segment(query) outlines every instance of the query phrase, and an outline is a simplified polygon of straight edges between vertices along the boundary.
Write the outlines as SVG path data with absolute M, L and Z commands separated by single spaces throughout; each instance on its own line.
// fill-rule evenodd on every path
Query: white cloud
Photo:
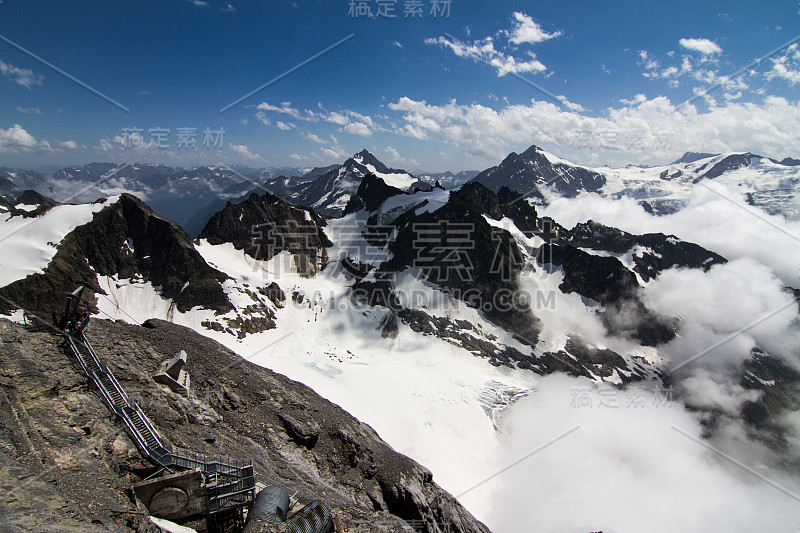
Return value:
M 319 120 L 319 116 L 314 112 L 309 110 L 301 111 L 291 106 L 291 102 L 282 102 L 280 106 L 276 106 L 268 103 L 269 102 L 263 102 L 257 106 L 257 109 L 261 111 L 269 111 L 276 112 L 288 115 L 298 120 L 301 120 L 315 122 Z
M 319 111 L 292 107 L 290 102 L 283 102 L 278 106 L 264 102 L 257 106 L 256 119 L 265 124 L 270 124 L 270 120 L 266 116 L 266 111 L 281 113 L 306 122 L 316 123 L 322 121 L 342 126 L 341 131 L 356 135 L 368 137 L 376 131 L 387 131 L 383 127 L 378 125 L 372 117 L 351 110 L 327 111 L 322 103 L 318 104 Z M 280 129 L 286 131 L 297 127 L 293 122 L 276 121 L 276 126 Z M 309 134 L 305 138 L 321 144 L 327 143 L 315 134 Z
M 437 44 L 445 48 L 451 49 L 456 56 L 473 60 L 477 62 L 484 62 L 496 68 L 499 78 L 509 73 L 542 72 L 547 70 L 546 66 L 536 59 L 535 54 L 529 52 L 530 60 L 520 60 L 495 49 L 493 37 L 489 37 L 468 43 L 441 36 L 435 39 L 429 38 L 424 41 L 428 45 Z
M 800 82 L 800 71 L 796 70 L 792 71 L 788 70 L 784 64 L 774 64 L 772 71 L 773 77 L 782 78 L 787 80 L 793 85 Z
M 476 62 L 484 62 L 496 68 L 499 78 L 508 74 L 517 74 L 530 72 L 535 73 L 547 72 L 547 68 L 542 62 L 538 60 L 533 52 L 527 51 L 527 58 L 519 58 L 508 52 L 509 48 L 516 49 L 517 45 L 538 43 L 561 36 L 562 32 L 547 33 L 529 16 L 521 12 L 513 12 L 514 22 L 511 29 L 498 32 L 495 36 L 507 38 L 507 45 L 497 48 L 495 39 L 491 36 L 467 42 L 443 36 L 425 39 L 425 44 L 436 45 L 449 49 L 458 57 L 470 59 Z
M 340 159 L 346 156 L 347 152 L 340 147 L 336 146 L 332 147 L 326 147 L 320 150 L 322 153 L 327 156 L 334 159 Z
M 558 37 L 563 33 L 560 30 L 553 33 L 547 33 L 529 16 L 520 12 L 514 12 L 513 16 L 516 22 L 511 31 L 507 33 L 510 42 L 517 45 L 523 43 L 534 44 Z
M 714 368 L 713 376 L 724 375 L 729 367 L 737 368 L 750 357 L 750 350 L 757 345 L 775 355 L 792 357 L 792 346 L 800 341 L 800 337 L 793 329 L 792 322 L 797 316 L 797 307 L 792 305 L 793 297 L 784 291 L 784 284 L 768 267 L 749 257 L 735 259 L 725 265 L 716 265 L 707 272 L 701 270 L 673 269 L 664 272 L 644 289 L 644 297 L 648 306 L 666 316 L 681 316 L 683 320 L 680 335 L 660 350 L 674 364 L 684 362 L 733 336 L 733 338 L 691 363 L 687 370 L 694 374 L 695 369 Z M 754 327 L 748 327 L 765 316 L 782 308 L 785 310 Z M 704 382 L 711 378 L 703 374 L 697 381 Z M 694 394 L 698 397 L 703 394 L 701 386 Z M 703 402 L 710 404 L 719 399 L 709 398 Z M 718 406 L 729 410 L 731 404 Z
M 271 125 L 271 121 L 267 118 L 265 113 L 262 111 L 257 111 L 255 114 L 256 119 L 263 124 L 268 126 Z
M 113 151 L 120 146 L 122 142 L 122 138 L 120 136 L 116 136 L 115 138 L 110 140 L 106 138 L 100 139 L 98 146 L 94 146 L 93 148 L 106 152 Z M 111 142 L 116 143 L 116 146 Z
M 351 110 L 344 110 L 327 113 L 327 111 L 319 115 L 325 121 L 339 125 L 343 127 L 343 131 L 359 135 L 368 136 L 372 134 L 372 130 L 378 129 L 382 130 L 370 116 L 361 114 Z
M 677 78 L 692 72 L 693 68 L 690 56 L 683 56 L 680 67 L 674 65 L 661 69 L 660 65 L 658 61 L 650 57 L 646 51 L 640 51 L 640 57 L 645 70 L 643 76 L 647 78 L 656 79 L 660 78 L 668 80 L 668 86 L 674 88 L 679 85 Z M 699 71 L 693 76 L 699 81 L 703 81 L 698 77 L 702 77 L 707 71 Z
M 325 140 L 321 138 L 317 135 L 313 133 L 303 133 L 303 136 L 307 139 L 319 144 L 325 144 L 326 142 Z
M 768 267 L 789 286 L 797 286 L 800 282 L 800 247 L 796 244 L 800 235 L 800 222 L 788 222 L 781 217 L 767 215 L 761 210 L 748 204 L 740 193 L 733 194 L 722 187 L 706 180 L 705 185 L 693 188 L 687 206 L 677 213 L 663 216 L 654 216 L 645 212 L 635 199 L 625 198 L 618 200 L 597 197 L 593 195 L 571 201 L 556 199 L 543 212 L 568 228 L 589 219 L 633 233 L 659 233 L 672 234 L 716 252 L 730 260 L 745 258 L 757 259 L 760 263 Z M 752 279 L 764 278 L 760 275 Z
M 356 121 L 361 122 L 366 125 L 373 129 L 377 129 L 377 125 L 373 121 L 373 119 L 369 116 L 365 115 L 352 111 L 348 110 L 346 112 L 348 116 L 352 119 Z
M 773 79 L 778 78 L 783 79 L 794 85 L 800 82 L 800 49 L 797 43 L 794 43 L 781 55 L 772 59 L 773 64 L 772 68 L 767 74 L 767 79 Z
M 679 40 L 680 46 L 686 49 L 699 52 L 704 55 L 710 55 L 719 54 L 722 52 L 722 48 L 714 42 L 708 39 L 702 38 L 683 38 Z
M 556 374 L 540 379 L 535 392 L 510 408 L 502 424 L 505 436 L 490 452 L 484 452 L 473 476 L 476 484 L 495 472 L 493 478 L 459 499 L 496 533 L 527 531 L 548 532 L 633 532 L 704 533 L 710 531 L 786 531 L 796 528 L 795 500 L 701 445 L 704 429 L 695 416 L 677 402 L 667 402 L 644 384 L 618 389 L 602 384 L 595 388 L 587 381 Z M 758 460 L 760 447 L 727 453 L 793 493 L 798 490 L 798 480 L 776 468 L 770 468 Z M 592 406 L 578 406 L 574 398 L 583 393 Z M 578 426 L 577 430 L 556 441 L 551 440 Z M 471 485 L 449 489 L 457 494 Z M 705 442 L 719 448 L 718 440 Z M 616 404 L 602 406 L 604 399 Z M 487 461 L 488 475 L 482 470 Z
M 78 148 L 78 146 L 76 142 L 72 140 L 68 140 L 59 143 L 59 147 L 61 148 L 73 150 Z
M 644 103 L 648 101 L 648 99 L 645 94 L 637 93 L 634 98 L 629 100 L 627 99 L 621 99 L 620 101 L 627 106 L 633 106 L 638 105 Z
M 35 74 L 32 70 L 20 68 L 4 62 L 0 59 L 0 74 L 11 79 L 18 84 L 30 89 L 31 85 L 41 85 L 44 76 Z
M 704 369 L 697 369 L 691 375 L 680 382 L 682 400 L 695 409 L 712 410 L 720 412 L 730 417 L 738 417 L 743 403 L 756 401 L 762 396 L 761 391 L 747 390 L 739 384 L 728 379 L 721 380 L 715 375 Z
M 387 146 L 385 150 L 386 152 L 390 154 L 391 157 L 390 162 L 398 162 L 402 160 L 402 158 L 399 153 L 395 148 L 388 146 Z
M 248 160 L 260 160 L 264 159 L 259 155 L 250 152 L 247 146 L 243 145 L 239 145 L 231 143 L 228 144 L 232 151 L 239 155 Z
M 761 104 L 751 102 L 729 103 L 701 112 L 691 104 L 676 106 L 666 97 L 661 96 L 651 99 L 638 95 L 634 100 L 596 116 L 541 100 L 533 100 L 527 105 L 508 105 L 496 110 L 479 104 L 458 104 L 454 99 L 443 105 L 434 105 L 404 97 L 388 105 L 390 110 L 402 113 L 402 122 L 393 130 L 399 134 L 420 139 L 436 139 L 460 147 L 468 153 L 500 160 L 512 149 L 524 148 L 534 143 L 546 146 L 562 155 L 587 164 L 594 162 L 623 165 L 632 162 L 656 164 L 675 159 L 687 151 L 703 151 L 717 153 L 744 150 L 765 154 L 800 153 L 800 102 L 792 103 L 781 97 L 767 96 Z M 582 147 L 580 141 L 585 135 L 598 136 L 614 140 L 597 149 Z M 625 139 L 635 139 L 635 145 Z
M 16 109 L 19 112 L 26 114 L 34 114 L 41 115 L 41 111 L 38 107 L 24 108 L 20 106 L 17 106 Z
M 371 129 L 365 124 L 358 122 L 354 122 L 346 125 L 343 129 L 345 132 L 350 133 L 356 135 L 363 136 L 367 137 L 372 135 Z
M 421 140 L 441 141 L 461 148 L 466 154 L 497 162 L 510 151 L 524 149 L 534 143 L 543 146 L 563 157 L 587 165 L 624 165 L 629 163 L 662 164 L 690 151 L 718 153 L 747 150 L 767 156 L 800 153 L 800 103 L 775 96 L 765 96 L 761 102 L 733 101 L 748 87 L 742 80 L 720 77 L 712 70 L 693 68 L 691 60 L 684 58 L 678 66 L 663 69 L 673 82 L 686 73 L 706 85 L 721 83 L 722 104 L 715 103 L 709 95 L 698 90 L 710 104 L 704 112 L 690 103 L 678 105 L 665 96 L 650 98 L 641 93 L 599 113 L 592 113 L 563 96 L 559 98 L 560 106 L 549 101 L 532 99 L 528 104 L 510 104 L 499 101 L 489 106 L 476 103 L 460 104 L 455 100 L 439 105 L 402 97 L 386 106 L 392 116 L 368 116 L 345 108 L 330 112 L 320 105 L 318 110 L 298 109 L 285 102 L 279 105 L 261 104 L 258 119 L 266 120 L 265 111 L 278 112 L 310 122 L 326 122 L 340 126 L 347 133 L 365 135 L 379 131 L 392 133 Z M 318 133 L 303 134 L 305 138 L 321 145 L 328 144 Z M 603 142 L 588 146 L 581 143 L 588 137 Z M 645 61 L 653 60 L 649 53 L 642 51 L 639 56 Z M 285 126 L 294 127 L 293 123 L 281 121 Z
M 417 166 L 418 162 L 414 159 L 407 159 L 401 156 L 398 150 L 390 146 L 386 146 L 385 150 L 390 156 L 389 163 L 392 164 L 408 165 L 408 164 Z
M 661 76 L 667 78 L 675 76 L 680 72 L 678 68 L 673 66 L 667 68 L 662 71 Z
M 326 118 L 327 121 L 333 123 L 338 124 L 342 126 L 347 125 L 351 120 L 344 114 L 337 112 L 331 112 Z
M 188 2 L 189 3 L 195 6 L 200 7 L 209 7 L 209 3 L 205 1 L 201 0 L 187 0 Z
M 401 42 L 395 40 L 392 44 L 397 47 L 399 48 L 403 48 L 403 46 Z
M 37 144 L 37 148 L 41 151 L 46 153 L 50 153 L 55 151 L 47 140 L 41 139 L 43 140 L 39 140 Z
M 714 423 L 704 431 L 711 436 L 710 443 L 755 468 L 790 464 L 800 456 L 800 441 L 795 441 L 779 452 L 762 448 L 750 437 L 741 420 L 744 402 L 757 400 L 761 394 L 741 387 L 741 363 L 751 357 L 751 349 L 756 346 L 798 369 L 797 350 L 800 340 L 797 304 L 784 286 L 797 286 L 800 254 L 796 236 L 800 234 L 800 223 L 769 215 L 747 204 L 741 195 L 726 195 L 723 188 L 712 182 L 705 187 L 695 187 L 687 208 L 663 217 L 647 214 L 632 197 L 617 200 L 590 195 L 579 199 L 558 199 L 541 212 L 568 226 L 590 219 L 634 233 L 671 233 L 721 254 L 730 260 L 727 264 L 717 265 L 705 272 L 697 269 L 673 269 L 663 272 L 642 289 L 644 304 L 663 315 L 681 317 L 679 333 L 672 341 L 659 347 L 659 353 L 674 365 L 685 363 L 681 368 L 670 372 L 677 398 L 693 409 L 712 413 Z M 788 416 L 774 416 L 773 420 L 792 434 L 800 436 L 800 418 L 794 413 Z M 769 478 L 781 484 L 793 483 L 798 480 L 779 480 L 785 468 L 777 466 L 777 471 L 761 471 Z M 752 528 L 739 525 L 736 530 L 758 530 L 753 517 L 742 514 L 739 519 L 754 524 Z M 700 532 L 704 529 L 694 517 L 691 522 Z M 684 516 L 695 516 L 696 510 L 685 509 Z M 665 522 L 663 529 L 672 530 Z
M 645 51 L 639 53 L 641 64 L 644 68 L 643 76 L 652 80 L 660 79 L 665 80 L 666 86 L 673 89 L 681 86 L 681 78 L 686 77 L 691 78 L 699 84 L 691 88 L 695 95 L 699 95 L 710 106 L 718 106 L 717 98 L 727 101 L 741 99 L 750 88 L 748 80 L 760 74 L 756 69 L 742 71 L 733 76 L 721 74 L 718 67 L 719 61 L 718 56 L 722 49 L 715 43 L 706 39 L 681 39 L 681 45 L 691 53 L 682 54 L 680 63 L 675 62 L 663 68 L 658 61 Z M 780 76 L 781 66 L 764 75 L 765 80 Z M 756 95 L 764 94 L 763 87 L 750 92 Z M 671 60 L 676 60 L 676 54 L 672 51 L 667 54 Z M 782 58 L 772 58 L 773 62 L 780 62 Z M 693 52 L 700 52 L 699 56 Z
M 496 56 L 491 58 L 488 62 L 498 70 L 498 76 L 501 77 L 509 73 L 542 72 L 547 71 L 547 67 L 535 58 L 534 54 L 530 54 L 533 59 L 526 61 L 519 61 L 512 56 L 503 56 L 501 53 Z
M 0 129 L 0 152 L 9 153 L 16 153 L 20 150 L 26 151 L 35 148 L 38 144 L 35 138 L 31 135 L 23 128 L 19 124 L 15 124 L 6 130 Z
M 233 4 L 228 3 L 226 7 L 220 9 L 221 11 L 229 13 L 234 12 L 236 12 L 236 10 L 234 6 L 231 5 Z
M 486 455 L 497 471 L 509 464 L 515 465 L 460 500 L 498 533 L 520 531 L 520 524 L 535 524 L 538 531 L 650 531 L 656 522 L 659 531 L 680 532 L 780 530 L 791 528 L 797 519 L 788 509 L 790 497 L 706 448 L 719 449 L 772 482 L 797 494 L 800 480 L 784 466 L 797 460 L 799 442 L 790 440 L 782 451 L 769 450 L 753 438 L 740 419 L 743 403 L 758 399 L 761 393 L 743 388 L 740 382 L 740 364 L 755 344 L 796 367 L 800 335 L 796 302 L 783 290 L 783 280 L 797 281 L 800 247 L 783 230 L 798 234 L 800 223 L 787 223 L 779 217 L 769 217 L 779 228 L 762 223 L 746 213 L 753 208 L 740 198 L 731 203 L 699 186 L 686 209 L 663 217 L 649 215 L 632 199 L 615 200 L 591 195 L 576 199 L 558 199 L 540 213 L 568 226 L 591 219 L 636 233 L 655 232 L 672 233 L 725 254 L 731 261 L 705 272 L 695 269 L 670 269 L 643 288 L 645 304 L 663 314 L 682 317 L 679 335 L 658 352 L 675 364 L 716 345 L 716 349 L 671 374 L 675 402 L 666 402 L 643 382 L 618 389 L 557 374 L 540 379 L 535 393 L 511 407 L 502 424 L 506 438 Z M 800 421 L 796 412 L 773 419 L 796 436 Z M 561 495 L 557 505 L 531 506 L 525 502 L 542 501 L 553 493 Z M 778 309 L 783 310 L 753 327 L 747 327 Z M 579 429 L 559 440 L 551 440 L 577 425 Z M 475 483 L 488 476 L 476 472 Z M 575 401 L 584 393 L 588 404 Z
M 289 157 L 294 160 L 300 161 L 308 159 L 307 158 L 307 157 L 299 155 L 299 154 L 294 153 L 289 156 Z
M 649 54 L 646 50 L 642 50 L 638 53 L 646 70 L 653 70 L 658 68 L 659 64 L 657 60 L 650 58 Z
M 329 158 L 340 159 L 346 156 L 347 152 L 339 143 L 338 139 L 332 134 L 329 136 L 330 140 L 327 140 L 314 133 L 306 132 L 301 132 L 301 136 L 306 139 L 318 144 L 321 145 L 320 152 L 325 156 Z M 316 154 L 311 153 L 312 158 L 317 158 Z

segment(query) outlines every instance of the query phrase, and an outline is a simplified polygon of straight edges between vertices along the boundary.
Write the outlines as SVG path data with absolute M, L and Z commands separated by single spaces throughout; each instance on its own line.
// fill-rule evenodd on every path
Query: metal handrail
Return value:
M 68 343 L 73 352 L 77 359 L 84 373 L 87 377 L 91 377 L 90 372 L 87 366 L 74 343 L 74 339 L 69 335 L 67 335 Z
M 122 388 L 111 371 L 108 368 L 98 357 L 91 346 L 81 333 L 81 339 L 89 354 L 93 361 L 107 377 L 117 391 L 125 401 L 126 405 L 132 405 L 133 403 Z
M 112 411 L 121 418 L 138 446 L 150 458 L 163 467 L 176 467 L 184 469 L 199 469 L 206 475 L 218 475 L 236 478 L 233 482 L 205 487 L 208 512 L 220 511 L 227 502 L 234 501 L 244 503 L 250 499 L 255 489 L 255 478 L 252 459 L 248 461 L 243 461 L 230 457 L 215 456 L 211 457 L 188 450 L 174 447 L 166 439 L 161 436 L 136 402 L 130 399 L 113 374 L 101 361 L 81 332 L 78 337 L 68 332 L 67 336 L 68 344 L 86 376 L 94 383 L 104 401 Z M 134 423 L 132 414 L 137 416 L 148 433 L 159 444 L 155 449 L 147 442 L 147 438 Z M 78 345 L 80 341 L 96 370 L 90 368 Z M 109 387 L 119 395 L 123 403 L 120 405 L 114 401 Z M 237 498 L 246 498 L 242 502 Z
M 138 405 L 134 402 L 132 402 L 132 407 L 137 413 L 140 417 L 145 426 L 151 433 L 157 442 L 163 447 L 170 450 L 171 446 L 170 443 L 160 435 L 151 422 Z

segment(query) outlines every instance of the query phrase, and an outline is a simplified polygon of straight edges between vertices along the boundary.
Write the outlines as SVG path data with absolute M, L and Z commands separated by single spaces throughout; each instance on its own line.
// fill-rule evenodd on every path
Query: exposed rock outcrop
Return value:
M 83 281 L 90 284 L 96 292 L 105 293 L 98 284 L 97 275 L 150 282 L 155 287 L 160 287 L 161 296 L 172 300 L 179 311 L 186 311 L 197 306 L 225 312 L 233 309 L 220 284 L 228 277 L 208 265 L 194 248 L 188 235 L 176 224 L 156 214 L 146 205 L 134 196 L 123 194 L 117 201 L 94 214 L 92 221 L 76 228 L 67 235 L 58 246 L 58 251 L 43 273 L 30 275 L 1 289 L 0 310 L 8 311 L 17 306 L 43 313 L 48 318 L 51 312 L 61 312 L 60 306 L 54 303 L 52 295 L 72 291 L 76 281 Z
M 405 193 L 400 189 L 387 185 L 382 179 L 377 177 L 373 174 L 368 174 L 363 177 L 355 195 L 351 196 L 344 210 L 343 214 L 345 215 L 365 209 L 370 213 L 382 205 L 384 201 L 390 197 Z
M 458 191 L 451 192 L 449 201 L 437 210 L 418 214 L 412 210 L 396 219 L 394 225 L 397 229 L 396 237 L 389 245 L 393 256 L 380 267 L 382 273 L 398 272 L 410 267 L 419 268 L 429 282 L 436 284 L 471 306 L 480 310 L 493 322 L 513 332 L 526 344 L 535 345 L 541 325 L 540 320 L 528 309 L 498 301 L 498 295 L 514 295 L 519 291 L 518 275 L 523 266 L 520 249 L 507 231 L 489 224 L 483 214 L 499 220 L 511 209 L 507 204 L 501 204 L 497 196 L 482 184 L 472 182 L 465 185 Z M 527 214 L 531 224 L 535 225 L 535 209 L 528 207 L 532 212 Z
M 714 265 L 728 262 L 725 258 L 696 244 L 679 239 L 675 236 L 656 233 L 636 235 L 589 220 L 585 223 L 578 224 L 565 235 L 565 240 L 573 246 L 621 254 L 630 253 L 635 266 L 633 270 L 645 281 L 649 281 L 662 271 L 674 267 L 697 268 L 706 271 Z
M 424 525 L 424 532 L 489 533 L 456 500 L 437 485 L 428 470 L 389 447 L 373 430 L 303 385 L 247 361 L 213 341 L 183 327 L 152 319 L 142 327 L 99 320 L 93 321 L 86 336 L 131 397 L 136 400 L 161 433 L 175 445 L 209 454 L 225 454 L 241 459 L 253 459 L 260 483 L 285 487 L 303 503 L 317 498 L 330 508 L 347 532 L 413 532 L 407 521 Z M 153 472 L 152 465 L 140 454 L 120 424 L 116 423 L 98 396 L 86 389 L 86 381 L 67 357 L 59 337 L 44 332 L 32 334 L 4 320 L 0 322 L 0 400 L 0 474 L 0 483 L 8 485 L 0 505 L 0 517 L 4 526 L 33 530 L 48 529 L 48 523 L 58 523 L 66 531 L 122 530 L 149 531 L 145 509 L 132 498 L 131 485 Z M 153 382 L 149 375 L 179 347 L 189 352 L 192 363 L 193 393 L 189 399 Z
M 314 275 L 327 260 L 326 248 L 333 245 L 324 232 L 325 220 L 311 209 L 296 207 L 269 193 L 259 194 L 253 193 L 245 200 L 236 204 L 229 203 L 211 218 L 201 233 L 199 239 L 205 239 L 211 244 L 232 243 L 237 250 L 242 250 L 255 259 L 265 261 L 270 259 L 282 251 L 289 251 L 294 257 L 299 272 L 306 275 Z

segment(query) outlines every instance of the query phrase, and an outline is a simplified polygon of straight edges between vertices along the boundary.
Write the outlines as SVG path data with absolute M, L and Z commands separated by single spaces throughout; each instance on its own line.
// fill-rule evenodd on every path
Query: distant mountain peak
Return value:
M 680 158 L 676 160 L 671 163 L 673 165 L 685 163 L 692 163 L 699 160 L 708 158 L 713 157 L 720 154 L 705 153 L 697 152 L 689 152 L 684 153 Z
M 342 165 L 336 166 L 329 171 L 313 179 L 290 188 L 289 193 L 285 196 L 292 204 L 313 208 L 316 212 L 326 216 L 341 216 L 352 196 L 356 194 L 364 176 L 373 174 L 387 185 L 402 191 L 406 191 L 418 185 L 422 188 L 431 187 L 404 170 L 389 168 L 365 148 L 346 160 Z
M 269 260 L 283 250 L 289 251 L 293 255 L 299 271 L 302 275 L 313 275 L 324 265 L 327 259 L 326 249 L 332 245 L 322 229 L 326 224 L 323 218 L 311 209 L 293 206 L 268 191 L 262 194 L 253 193 L 244 200 L 236 203 L 228 202 L 226 206 L 211 217 L 198 238 L 207 240 L 212 245 L 230 243 L 238 250 L 242 250 L 254 259 L 261 261 Z
M 522 192 L 526 198 L 535 198 L 539 202 L 544 202 L 541 186 L 553 187 L 561 194 L 568 197 L 575 197 L 582 191 L 596 192 L 602 188 L 605 183 L 605 177 L 600 173 L 562 161 L 548 157 L 547 153 L 536 145 L 532 145 L 521 154 L 511 152 L 498 166 L 489 168 L 476 176 L 473 180 L 480 182 L 496 193 L 504 186 Z
M 524 151 L 521 155 L 527 157 L 534 157 L 540 154 L 543 154 L 544 150 L 536 145 L 531 145 L 529 148 Z
M 364 148 L 363 150 L 353 155 L 354 156 L 347 161 L 353 161 L 358 164 L 363 165 L 369 165 L 375 168 L 376 171 L 383 173 L 390 173 L 394 170 L 388 167 L 373 154 Z M 344 165 L 348 165 L 346 161 Z
M 761 156 L 747 152 L 735 153 L 729 154 L 714 164 L 712 168 L 700 176 L 694 179 L 692 183 L 697 183 L 704 179 L 713 179 L 722 175 L 726 172 L 749 166 L 754 159 L 762 159 Z

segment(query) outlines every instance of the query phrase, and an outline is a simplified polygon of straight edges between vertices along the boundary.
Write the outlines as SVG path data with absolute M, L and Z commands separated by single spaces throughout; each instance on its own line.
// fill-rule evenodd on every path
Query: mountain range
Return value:
M 242 200 L 252 192 L 270 192 L 298 206 L 311 207 L 324 216 L 340 216 L 363 176 L 370 173 L 403 190 L 413 187 L 421 190 L 439 184 L 446 189 L 455 189 L 469 181 L 478 181 L 496 192 L 503 186 L 519 192 L 524 198 L 544 206 L 549 194 L 569 198 L 590 194 L 613 198 L 634 197 L 649 211 L 660 214 L 672 213 L 684 206 L 696 184 L 714 182 L 741 191 L 752 205 L 761 207 L 771 214 L 782 214 L 793 219 L 800 215 L 794 199 L 797 194 L 800 160 L 787 157 L 779 161 L 748 153 L 715 154 L 688 152 L 671 164 L 657 167 L 591 168 L 571 163 L 533 145 L 520 154 L 511 152 L 499 165 L 480 171 L 432 173 L 419 170 L 416 175 L 403 170 L 389 168 L 365 149 L 340 164 L 314 168 L 274 167 L 259 169 L 244 167 L 201 167 L 186 169 L 159 165 L 94 163 L 78 168 L 65 168 L 49 176 L 22 169 L 0 168 L 0 194 L 6 203 L 25 190 L 36 190 L 59 201 L 91 201 L 101 196 L 128 192 L 142 198 L 157 212 L 179 223 L 193 238 L 198 235 L 210 217 L 228 202 Z
M 587 218 L 569 228 L 541 212 L 552 202 L 595 196 L 611 199 L 631 197 L 652 214 L 679 213 L 695 189 L 713 183 L 731 187 L 768 213 L 795 218 L 800 167 L 792 160 L 774 161 L 750 153 L 686 155 L 667 167 L 588 168 L 573 164 L 534 146 L 448 190 L 445 183 L 387 167 L 365 150 L 339 165 L 311 170 L 292 178 L 254 171 L 248 176 L 228 168 L 174 169 L 159 166 L 94 164 L 57 173 L 52 179 L 4 168 L 0 181 L 3 210 L 0 237 L 8 256 L 0 278 L 0 313 L 19 322 L 26 314 L 49 318 L 64 306 L 58 296 L 82 282 L 92 289 L 84 304 L 103 329 L 134 328 L 156 319 L 191 329 L 253 362 L 302 383 L 372 427 L 395 449 L 430 468 L 443 488 L 455 494 L 468 485 L 461 461 L 502 437 L 503 420 L 516 403 L 533 394 L 542 376 L 565 375 L 610 390 L 652 386 L 667 388 L 678 382 L 666 352 L 695 330 L 687 314 L 694 302 L 680 302 L 685 312 L 667 313 L 653 302 L 653 286 L 677 273 L 691 280 L 716 275 L 737 262 L 715 249 L 660 232 L 631 233 Z M 800 409 L 800 373 L 780 355 L 778 345 L 754 342 L 746 359 L 727 368 L 745 401 L 725 411 L 688 394 L 680 400 L 701 418 L 708 437 L 726 432 L 728 420 L 736 420 L 753 439 L 781 453 L 792 447 L 793 434 L 781 418 Z M 57 190 L 56 184 L 93 184 L 127 191 L 89 203 L 61 203 L 16 185 L 41 179 Z M 405 505 L 436 507 L 418 494 L 388 498 L 387 491 L 404 491 L 401 485 L 363 489 L 377 507 L 405 520 L 416 519 Z M 449 512 L 425 523 L 424 531 L 484 531 L 478 521 L 448 506 Z M 186 200 L 174 210 L 200 230 L 190 232 L 164 214 L 170 197 Z M 795 299 L 799 289 L 782 282 L 781 291 Z M 489 475 L 488 466 L 475 465 L 475 475 Z M 453 184 L 469 177 L 450 175 Z M 437 488 L 423 497 L 437 499 Z M 141 199 L 127 190 L 139 187 Z

